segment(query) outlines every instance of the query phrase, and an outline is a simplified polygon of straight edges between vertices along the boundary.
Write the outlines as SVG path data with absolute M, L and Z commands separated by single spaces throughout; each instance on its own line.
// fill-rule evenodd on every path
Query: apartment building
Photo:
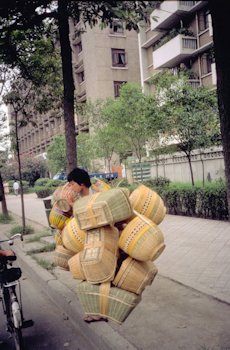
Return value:
M 73 67 L 76 92 L 76 101 L 84 103 L 88 100 L 94 101 L 98 99 L 103 99 L 109 97 L 115 98 L 119 96 L 119 90 L 122 84 L 126 82 L 136 82 L 140 83 L 140 69 L 138 47 L 138 35 L 134 30 L 130 31 L 125 30 L 122 22 L 118 20 L 114 20 L 112 27 L 108 27 L 102 30 L 97 26 L 92 29 L 87 26 L 87 30 L 82 32 L 80 23 L 75 25 L 73 20 L 70 24 L 71 28 L 71 36 L 73 55 Z M 77 119 L 78 131 L 88 131 L 88 125 L 79 114 Z
M 110 97 L 116 98 L 119 94 L 120 85 L 125 82 L 136 82 L 140 83 L 140 69 L 138 47 L 138 34 L 134 31 L 125 31 L 123 24 L 119 21 L 114 21 L 113 26 L 102 30 L 97 26 L 93 28 L 87 28 L 87 31 L 79 31 L 79 24 L 74 25 L 74 21 L 70 21 L 70 38 L 73 54 L 73 68 L 76 98 L 78 102 L 84 103 L 88 100 L 95 101 L 96 99 Z M 30 157 L 39 156 L 45 158 L 47 149 L 55 136 L 64 133 L 64 122 L 63 118 L 56 118 L 47 114 L 38 118 L 34 117 L 35 121 L 37 120 L 37 126 L 35 127 L 30 124 L 26 126 L 19 128 L 19 142 L 21 155 Z M 89 126 L 80 115 L 76 115 L 76 131 L 89 131 Z M 13 112 L 9 110 L 9 115 Z
M 151 92 L 152 87 L 149 83 L 152 75 L 161 70 L 170 69 L 176 73 L 181 70 L 186 70 L 189 74 L 190 83 L 194 86 L 206 86 L 215 87 L 216 83 L 216 72 L 213 51 L 213 45 L 211 17 L 208 8 L 208 1 L 162 1 L 158 6 L 151 14 L 149 24 L 147 28 L 141 27 L 139 38 L 139 49 L 141 73 L 141 82 L 145 92 Z

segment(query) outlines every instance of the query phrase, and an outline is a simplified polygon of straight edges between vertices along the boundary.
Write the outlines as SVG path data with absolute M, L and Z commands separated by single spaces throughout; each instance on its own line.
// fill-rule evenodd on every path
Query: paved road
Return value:
M 170 215 L 166 215 L 166 217 L 160 225 L 165 238 L 166 248 L 162 255 L 157 259 L 156 264 L 161 275 L 165 276 L 198 290 L 230 303 L 230 223 L 228 222 Z M 38 199 L 35 194 L 25 195 L 25 212 L 27 218 L 48 227 L 44 206 L 42 199 Z M 17 215 L 21 215 L 20 197 L 11 196 L 7 196 L 7 205 L 10 210 Z
M 71 350 L 84 349 L 92 349 L 92 345 L 73 325 L 68 318 L 47 296 L 43 291 L 38 289 L 38 286 L 33 284 L 24 271 L 21 279 L 22 295 L 24 314 L 25 319 L 29 319 L 32 318 L 34 322 L 34 326 L 23 330 L 23 337 L 25 346 L 25 350 L 34 350 L 47 349 L 54 350 L 67 349 Z M 4 317 L 0 308 L 0 340 L 5 343 L 0 345 L 0 349 L 9 350 L 14 349 L 14 343 L 12 338 L 9 338 L 9 334 L 5 330 Z

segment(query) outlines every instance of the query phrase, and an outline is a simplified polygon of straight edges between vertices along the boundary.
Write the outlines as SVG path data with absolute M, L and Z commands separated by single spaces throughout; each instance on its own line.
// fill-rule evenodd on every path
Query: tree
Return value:
M 67 173 L 67 162 L 65 154 L 66 148 L 66 144 L 64 135 L 59 135 L 54 138 L 52 142 L 49 146 L 47 152 L 47 159 L 49 168 L 53 174 L 54 174 L 61 170 Z M 78 150 L 77 149 L 78 157 L 78 162 L 80 166 L 86 169 L 91 169 L 91 161 L 93 154 L 91 136 L 88 134 L 82 133 L 77 136 L 78 140 L 77 144 Z
M 47 150 L 47 158 L 48 164 L 50 171 L 54 174 L 61 170 L 66 171 L 67 166 L 67 162 L 65 154 L 66 154 L 66 148 L 65 137 L 62 135 L 57 135 L 53 140 L 49 146 Z
M 31 107 L 35 92 L 32 87 L 32 84 L 28 84 L 25 80 L 19 77 L 14 76 L 13 81 L 10 87 L 10 92 L 6 93 L 3 97 L 4 103 L 11 106 L 12 110 L 12 116 L 11 125 L 14 131 L 12 132 L 14 145 L 18 166 L 18 170 L 20 186 L 21 205 L 22 211 L 22 220 L 23 234 L 25 231 L 26 226 L 25 219 L 25 213 L 23 193 L 23 187 L 21 165 L 21 160 L 19 147 L 18 128 L 23 125 L 29 122 L 34 123 L 31 117 Z
M 18 67 L 24 76 L 33 78 L 33 70 L 28 63 L 29 59 L 30 53 L 37 49 L 34 43 L 39 35 L 50 34 L 46 27 L 48 21 L 54 20 L 58 28 L 61 53 L 63 80 L 64 91 L 63 94 L 63 103 L 65 127 L 66 149 L 67 167 L 70 172 L 77 164 L 74 112 L 74 85 L 72 67 L 72 55 L 69 37 L 69 17 L 74 17 L 77 22 L 80 18 L 83 24 L 88 24 L 92 26 L 100 24 L 102 28 L 108 25 L 112 25 L 114 18 L 120 18 L 124 20 L 126 29 L 130 30 L 133 29 L 138 30 L 138 22 L 143 19 L 147 20 L 148 16 L 147 6 L 154 6 L 158 1 L 83 1 L 58 0 L 56 1 L 40 0 L 26 0 L 22 2 L 8 1 L 0 4 L 1 46 L 0 59 L 14 67 Z M 20 34 L 28 37 L 28 41 L 31 45 L 31 49 L 27 49 L 28 56 L 26 60 L 25 50 L 22 50 L 20 44 L 21 41 Z M 15 38 L 18 34 L 19 40 Z
M 227 184 L 227 196 L 229 215 L 229 221 L 230 219 L 230 102 L 229 98 L 230 84 L 230 68 L 229 63 L 230 61 L 229 36 L 225 34 L 228 33 L 229 28 L 228 24 L 229 18 L 228 4 L 223 0 L 218 1 L 210 0 L 209 5 L 210 10 L 212 19 L 213 31 L 214 49 L 216 66 L 217 76 L 217 86 L 218 102 L 220 118 L 221 133 L 225 166 L 225 172 Z
M 5 197 L 5 193 L 4 188 L 2 176 L 2 168 L 7 161 L 7 152 L 6 147 L 7 149 L 6 140 L 6 117 L 2 110 L 1 112 L 0 110 L 0 131 L 1 129 L 0 136 L 0 143 L 1 141 L 0 150 L 0 199 L 2 207 L 2 211 L 3 215 L 8 215 L 8 211 Z
M 119 145 L 124 149 L 124 144 L 127 150 L 131 150 L 136 156 L 141 163 L 143 155 L 147 153 L 145 147 L 147 141 L 151 138 L 152 132 L 148 123 L 149 112 L 152 107 L 151 107 L 154 103 L 154 97 L 143 95 L 141 88 L 138 84 L 128 83 L 122 86 L 120 90 L 120 97 L 113 101 L 111 101 L 104 106 L 102 110 L 102 114 L 107 122 L 113 130 L 116 130 L 116 134 L 119 135 L 116 141 L 121 140 L 117 148 L 119 151 Z
M 209 147 L 213 142 L 217 133 L 219 133 L 219 123 L 218 116 L 216 92 L 204 87 L 195 88 L 190 85 L 186 76 L 182 75 L 176 76 L 169 72 L 164 72 L 155 76 L 152 80 L 156 87 L 156 93 L 159 103 L 159 111 L 163 116 L 162 130 L 166 141 L 173 140 L 177 145 L 177 149 L 185 153 L 188 161 L 191 177 L 192 185 L 194 185 L 194 179 L 191 161 L 192 153 L 194 149 Z

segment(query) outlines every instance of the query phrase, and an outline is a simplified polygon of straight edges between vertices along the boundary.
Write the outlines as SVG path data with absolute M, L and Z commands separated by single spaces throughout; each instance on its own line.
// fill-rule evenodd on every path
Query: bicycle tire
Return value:
M 17 295 L 14 289 L 11 289 L 10 294 L 11 294 L 10 303 L 10 308 L 11 328 L 11 333 L 13 337 L 15 345 L 15 349 L 18 350 L 23 350 L 23 346 L 22 327 L 21 328 L 22 323 L 22 319 L 21 310 L 20 306 L 18 302 Z M 20 318 L 18 321 L 16 316 L 16 319 L 14 316 L 13 303 L 17 303 L 19 313 L 17 316 L 21 317 Z M 12 293 L 14 298 L 12 300 Z M 21 323 L 21 324 L 20 326 L 19 323 Z
M 23 343 L 22 332 L 21 328 L 14 328 L 13 332 L 12 336 L 13 335 L 15 345 L 15 349 L 18 350 L 23 350 Z

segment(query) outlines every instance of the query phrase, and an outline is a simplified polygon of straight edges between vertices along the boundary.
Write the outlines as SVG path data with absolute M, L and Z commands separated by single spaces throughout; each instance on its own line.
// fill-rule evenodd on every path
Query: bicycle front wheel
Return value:
M 22 350 L 23 348 L 22 329 L 22 319 L 21 308 L 17 299 L 17 296 L 15 290 L 11 290 L 11 304 L 10 306 L 11 310 L 10 310 L 12 326 L 12 332 L 11 332 L 14 339 L 15 346 L 16 350 Z
M 15 349 L 18 350 L 23 350 L 23 344 L 22 333 L 21 328 L 14 328 L 12 335 L 13 335 L 15 345 Z

